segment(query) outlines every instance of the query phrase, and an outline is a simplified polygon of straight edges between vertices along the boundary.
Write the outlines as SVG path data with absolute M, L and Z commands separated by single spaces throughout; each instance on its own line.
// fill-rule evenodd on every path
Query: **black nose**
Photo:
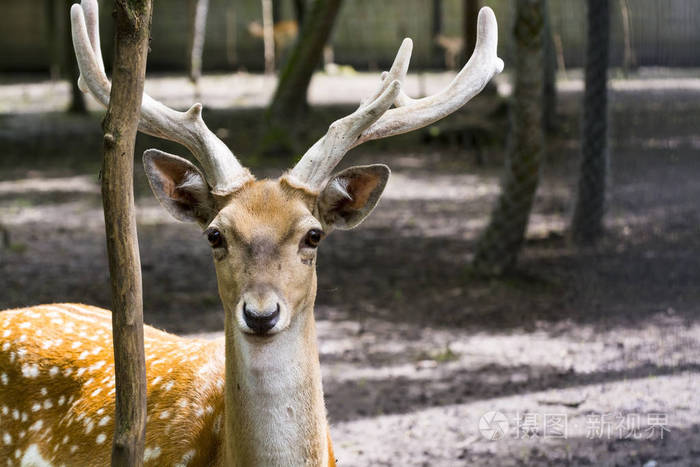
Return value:
M 268 312 L 258 313 L 257 310 L 251 309 L 244 301 L 243 308 L 243 315 L 247 326 L 259 335 L 263 335 L 275 326 L 279 319 L 280 311 L 280 306 L 277 302 L 275 310 Z

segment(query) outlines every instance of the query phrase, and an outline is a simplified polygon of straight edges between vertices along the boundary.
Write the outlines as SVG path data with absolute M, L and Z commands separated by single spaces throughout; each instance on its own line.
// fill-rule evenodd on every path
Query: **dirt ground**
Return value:
M 352 154 L 345 163 L 385 162 L 394 172 L 384 197 L 370 219 L 354 232 L 334 232 L 319 249 L 317 316 L 326 399 L 339 466 L 392 465 L 593 465 L 700 466 L 700 182 L 700 80 L 642 76 L 634 80 L 613 82 L 611 117 L 611 171 L 605 241 L 595 248 L 575 249 L 566 236 L 576 182 L 580 81 L 561 84 L 560 134 L 551 140 L 526 244 L 517 271 L 501 279 L 474 278 L 468 267 L 475 241 L 498 194 L 503 144 L 483 148 L 485 165 L 476 165 L 474 153 L 455 144 L 417 144 L 420 138 L 393 145 L 375 145 Z M 0 84 L 0 152 L 0 308 L 47 302 L 78 301 L 108 307 L 110 303 L 99 186 L 99 117 L 67 117 L 57 112 L 63 90 L 37 85 Z M 195 227 L 172 221 L 151 196 L 137 163 L 137 203 L 147 322 L 175 333 L 220 336 L 223 322 L 209 249 Z M 312 94 L 320 103 L 347 81 L 350 98 L 359 98 L 368 76 L 316 80 Z M 253 104 L 268 94 L 270 86 L 254 76 L 247 89 L 235 91 Z M 164 80 L 162 99 L 178 105 L 177 80 Z M 278 174 L 283 166 L 250 159 L 258 174 Z M 237 116 L 222 110 L 209 115 L 222 129 Z M 222 133 L 228 140 L 249 129 L 246 124 Z M 442 75 L 423 83 L 429 90 L 445 81 Z M 484 100 L 463 113 L 489 106 Z

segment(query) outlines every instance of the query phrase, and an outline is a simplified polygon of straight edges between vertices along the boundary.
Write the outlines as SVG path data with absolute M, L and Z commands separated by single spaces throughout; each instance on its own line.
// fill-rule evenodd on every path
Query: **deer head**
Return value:
M 408 68 L 412 45 L 410 38 L 403 41 L 390 71 L 383 73 L 378 88 L 351 114 L 332 123 L 327 132 L 303 156 L 293 168 L 276 179 L 257 180 L 203 123 L 201 103 L 184 112 L 176 111 L 144 94 L 139 131 L 183 144 L 199 163 L 201 170 L 186 159 L 151 148 L 143 154 L 144 167 L 155 196 L 176 219 L 199 223 L 212 250 L 220 295 L 226 315 L 226 429 L 236 433 L 226 451 L 232 465 L 270 464 L 271 459 L 254 458 L 249 446 L 256 445 L 255 453 L 269 452 L 260 447 L 274 438 L 306 440 L 299 446 L 322 446 L 327 436 L 315 338 L 313 308 L 316 292 L 316 255 L 323 238 L 336 229 L 345 230 L 357 227 L 378 203 L 390 175 L 389 167 L 381 164 L 348 168 L 334 175 L 333 170 L 348 151 L 363 142 L 408 132 L 430 124 L 456 111 L 482 90 L 493 75 L 501 71 L 504 63 L 496 56 L 497 26 L 492 10 L 484 7 L 478 17 L 478 36 L 474 54 L 448 87 L 437 94 L 414 100 L 400 90 Z M 106 106 L 109 102 L 110 86 L 100 54 L 96 0 L 85 0 L 71 9 L 74 48 L 81 72 L 80 87 Z M 297 418 L 297 434 L 279 434 L 292 407 L 305 407 L 306 424 Z M 284 404 L 263 398 L 286 391 L 294 392 Z M 307 448 L 306 454 L 275 461 L 292 465 L 301 458 L 308 459 L 315 448 Z M 264 411 L 271 420 L 264 422 L 253 414 L 254 410 Z M 292 380 L 307 381 L 298 393 Z M 231 406 L 238 410 L 234 416 L 228 416 Z M 285 360 L 275 367 L 266 363 Z M 318 460 L 328 456 L 328 451 L 318 456 Z M 260 428 L 261 422 L 275 425 Z M 308 395 L 301 394 L 311 385 Z
M 161 203 L 177 220 L 196 222 L 202 226 L 213 252 L 221 298 L 227 313 L 233 314 L 240 333 L 270 335 L 284 331 L 300 308 L 313 302 L 315 291 L 315 265 L 317 248 L 322 239 L 334 229 L 350 229 L 360 224 L 376 205 L 391 173 L 385 165 L 353 167 L 332 176 L 333 169 L 350 149 L 366 141 L 408 132 L 430 124 L 454 112 L 482 90 L 491 77 L 502 70 L 503 63 L 496 55 L 497 35 L 495 17 L 490 9 L 484 7 L 479 16 L 478 40 L 473 56 L 449 86 L 438 94 L 417 100 L 411 99 L 400 90 L 407 70 L 412 48 L 411 39 L 404 39 L 390 71 L 383 74 L 378 89 L 353 113 L 333 123 L 326 134 L 306 152 L 296 166 L 278 179 L 258 181 L 239 162 L 226 145 L 207 128 L 201 117 L 202 104 L 195 104 L 187 112 L 177 112 L 144 94 L 139 131 L 181 143 L 189 149 L 202 167 L 201 171 L 186 159 L 154 149 L 144 152 L 144 166 L 153 192 Z M 106 106 L 109 102 L 110 84 L 105 74 L 100 51 L 96 2 L 89 0 L 71 9 L 75 50 L 81 73 L 81 89 L 88 91 Z

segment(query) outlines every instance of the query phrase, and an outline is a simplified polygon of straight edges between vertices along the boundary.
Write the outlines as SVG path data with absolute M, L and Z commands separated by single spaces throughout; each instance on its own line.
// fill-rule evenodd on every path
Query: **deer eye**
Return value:
M 220 248 L 223 244 L 223 236 L 219 230 L 215 228 L 210 228 L 206 233 L 208 242 L 212 248 Z
M 321 240 L 323 236 L 323 232 L 319 229 L 311 229 L 306 235 L 303 242 L 304 246 L 311 248 L 316 248 Z

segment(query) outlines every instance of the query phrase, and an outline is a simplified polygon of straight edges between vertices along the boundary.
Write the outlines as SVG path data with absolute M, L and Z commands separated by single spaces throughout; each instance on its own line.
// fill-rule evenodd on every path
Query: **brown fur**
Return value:
M 54 465 L 109 465 L 114 413 L 114 370 L 111 331 L 111 315 L 109 311 L 82 304 L 55 304 L 3 311 L 0 315 L 0 391 L 0 458 L 9 465 L 19 465 L 29 446 L 36 444 L 42 457 Z M 188 466 L 218 465 L 222 460 L 222 442 L 224 434 L 224 381 L 223 342 L 182 338 L 145 326 L 145 337 L 148 387 L 148 413 L 146 439 L 146 465 L 156 466 L 181 464 L 188 452 L 194 452 Z M 331 453 L 330 466 L 336 465 Z M 332 454 L 330 434 L 327 441 Z

